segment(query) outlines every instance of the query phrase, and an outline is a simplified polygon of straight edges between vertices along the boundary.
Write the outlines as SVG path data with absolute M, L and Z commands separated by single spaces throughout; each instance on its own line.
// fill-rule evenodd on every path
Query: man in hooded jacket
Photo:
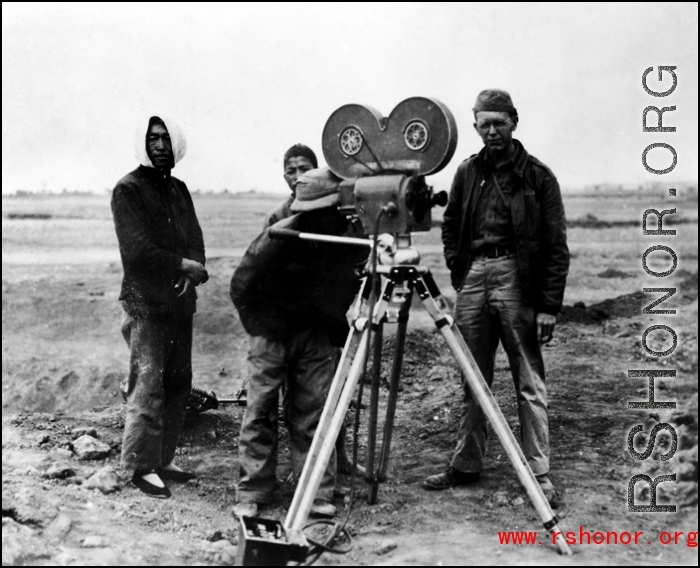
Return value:
M 124 272 L 120 297 L 125 313 L 122 332 L 130 348 L 130 366 L 127 395 L 127 408 L 122 448 L 122 466 L 133 471 L 132 483 L 144 493 L 158 497 L 170 497 L 170 492 L 163 480 L 186 481 L 195 477 L 174 465 L 173 459 L 185 416 L 187 398 L 191 389 L 192 374 L 191 367 L 192 317 L 196 310 L 196 286 L 207 280 L 203 236 L 186 184 L 171 175 L 171 170 L 185 154 L 186 142 L 183 134 L 174 122 L 164 117 L 152 116 L 136 130 L 135 149 L 140 166 L 120 180 L 113 191 L 111 204 Z

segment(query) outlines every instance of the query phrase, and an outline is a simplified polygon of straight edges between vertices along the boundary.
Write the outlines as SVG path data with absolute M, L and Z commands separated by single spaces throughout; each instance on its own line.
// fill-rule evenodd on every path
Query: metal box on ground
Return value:
M 278 521 L 274 520 L 243 516 L 239 518 L 240 524 L 238 543 L 238 551 L 236 565 L 241 566 L 286 566 L 289 561 L 302 562 L 306 559 L 309 546 L 303 532 L 286 528 Z

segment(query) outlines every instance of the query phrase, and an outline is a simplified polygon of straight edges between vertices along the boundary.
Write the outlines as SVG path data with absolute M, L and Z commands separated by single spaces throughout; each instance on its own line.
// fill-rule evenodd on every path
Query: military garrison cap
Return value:
M 479 93 L 473 111 L 475 113 L 482 111 L 499 111 L 512 113 L 517 115 L 517 111 L 514 106 L 510 95 L 507 91 L 499 89 L 486 89 Z

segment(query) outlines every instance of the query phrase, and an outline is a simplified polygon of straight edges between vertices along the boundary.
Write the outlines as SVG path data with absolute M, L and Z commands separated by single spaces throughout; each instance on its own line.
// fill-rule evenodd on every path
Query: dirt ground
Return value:
M 616 226 L 614 217 L 586 226 L 586 214 L 599 211 L 599 203 L 583 200 L 566 202 L 569 218 L 584 220 L 571 228 L 572 270 L 566 299 L 553 342 L 545 347 L 552 449 L 552 477 L 563 502 L 557 513 L 564 531 L 643 532 L 637 544 L 575 544 L 572 558 L 558 556 L 497 440 L 492 435 L 486 468 L 480 484 L 432 493 L 419 488 L 421 480 L 445 467 L 454 446 L 460 411 L 459 375 L 448 349 L 420 310 L 413 311 L 398 405 L 388 482 L 380 484 L 378 504 L 367 504 L 367 487 L 361 479 L 348 525 L 355 547 L 345 556 L 324 554 L 317 565 L 697 565 L 697 197 L 694 203 L 694 222 L 679 225 L 678 251 L 681 261 L 673 279 L 679 293 L 667 303 L 679 311 L 672 319 L 642 314 L 650 299 L 640 292 L 644 281 L 639 259 L 644 249 L 636 227 Z M 228 407 L 189 417 L 178 453 L 178 464 L 198 474 L 197 482 L 171 485 L 173 499 L 163 501 L 145 497 L 130 485 L 118 462 L 124 414 L 118 387 L 126 369 L 127 350 L 119 335 L 120 309 L 116 301 L 121 273 L 106 199 L 21 203 L 3 198 L 3 212 L 50 215 L 46 218 L 3 218 L 3 565 L 219 565 L 233 563 L 239 530 L 231 514 L 238 472 L 237 447 L 242 408 Z M 230 206 L 212 198 L 195 200 L 209 246 L 210 282 L 201 290 L 193 353 L 196 385 L 226 396 L 235 393 L 244 377 L 247 340 L 226 293 L 230 274 L 274 199 L 259 197 Z M 633 474 L 656 476 L 676 473 L 676 483 L 659 484 L 658 504 L 676 504 L 676 513 L 628 513 L 627 486 Z M 628 369 L 676 368 L 678 377 L 656 380 L 656 399 L 678 401 L 676 410 L 651 412 L 628 410 L 627 401 L 647 399 L 647 380 L 627 377 Z M 674 425 L 679 443 L 675 454 L 668 462 L 659 459 L 670 447 L 670 437 L 661 435 L 649 460 L 635 461 L 627 450 L 628 432 L 637 424 L 644 425 L 635 445 L 641 451 L 652 427 L 661 421 Z M 661 361 L 646 354 L 640 344 L 641 333 L 652 323 L 668 323 L 678 334 L 678 349 Z M 499 349 L 493 392 L 517 436 L 518 421 L 508 361 Z M 295 488 L 284 481 L 291 466 L 283 432 L 277 498 L 260 516 L 283 520 Z M 452 299 L 434 230 L 416 243 L 448 299 Z M 105 445 L 106 458 L 78 459 L 73 450 L 76 437 L 89 430 Z M 499 531 L 539 531 L 535 545 L 499 544 Z M 113 480 L 115 491 L 105 494 L 89 487 L 95 473 Z M 350 478 L 340 476 L 336 506 L 347 511 Z M 617 209 L 617 219 L 628 219 L 641 203 L 625 201 L 626 210 Z M 650 334 L 650 347 L 668 347 L 667 337 Z M 367 439 L 363 419 L 358 453 L 363 457 Z M 639 483 L 637 500 L 649 500 L 648 491 Z M 677 544 L 662 544 L 666 531 L 677 537 Z M 386 338 L 386 375 L 393 338 Z

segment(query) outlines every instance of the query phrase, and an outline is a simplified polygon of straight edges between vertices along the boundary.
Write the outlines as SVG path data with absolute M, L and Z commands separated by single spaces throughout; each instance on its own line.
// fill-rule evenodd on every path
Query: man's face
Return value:
M 504 152 L 508 149 L 512 141 L 513 133 L 517 126 L 517 117 L 511 117 L 508 112 L 500 111 L 480 111 L 476 113 L 476 120 L 474 127 L 476 131 L 482 139 L 487 149 L 490 153 L 497 154 Z
M 314 166 L 310 159 L 304 156 L 296 156 L 288 159 L 285 165 L 284 177 L 294 196 L 296 193 L 297 180 L 300 175 L 310 170 L 314 169 Z
M 170 169 L 174 164 L 174 160 L 171 140 L 167 130 L 162 124 L 153 124 L 149 129 L 146 138 L 146 142 L 147 154 L 153 165 L 159 169 Z

